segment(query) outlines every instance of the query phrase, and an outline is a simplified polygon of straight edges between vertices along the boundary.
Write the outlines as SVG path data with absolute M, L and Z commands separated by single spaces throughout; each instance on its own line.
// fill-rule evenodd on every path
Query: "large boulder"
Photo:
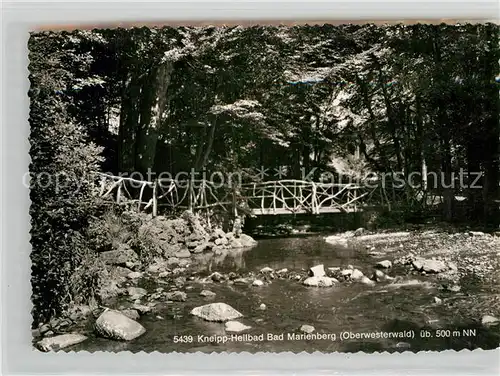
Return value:
M 319 277 L 317 276 L 312 276 L 314 277 L 310 277 L 303 281 L 304 286 L 317 287 L 330 287 L 334 285 L 334 284 L 338 282 L 335 278 L 332 278 L 324 276 Z
M 104 263 L 109 265 L 126 266 L 131 264 L 135 264 L 139 262 L 139 258 L 137 254 L 127 245 L 121 244 L 116 250 L 108 251 L 100 253 L 100 257 Z
M 195 307 L 191 312 L 192 315 L 196 316 L 208 321 L 223 322 L 233 320 L 244 316 L 232 307 L 225 303 L 211 303 L 203 306 Z
M 51 351 L 55 351 L 83 342 L 88 338 L 86 336 L 79 334 L 68 333 L 70 334 L 64 334 L 53 337 L 47 337 L 42 340 L 36 343 L 36 347 L 42 351 L 46 352 Z
M 321 264 L 310 268 L 309 271 L 309 275 L 315 277 L 321 277 L 326 275 L 323 264 Z
M 238 239 L 240 243 L 241 243 L 243 247 L 252 247 L 256 245 L 258 243 L 250 236 L 245 234 L 241 234 Z
M 448 270 L 449 268 L 446 262 L 441 260 L 429 259 L 417 258 L 412 261 L 413 267 L 418 271 L 429 273 L 438 273 L 443 272 Z
M 97 333 L 106 338 L 117 340 L 123 340 L 130 341 L 140 336 L 145 333 L 146 329 L 137 322 L 129 318 L 120 312 L 112 310 L 105 310 L 96 321 L 95 326 Z

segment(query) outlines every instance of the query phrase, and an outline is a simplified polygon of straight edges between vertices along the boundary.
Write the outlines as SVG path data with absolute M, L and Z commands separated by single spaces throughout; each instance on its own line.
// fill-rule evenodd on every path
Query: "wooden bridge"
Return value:
M 307 213 L 311 214 L 332 213 L 346 213 L 362 211 L 368 207 L 380 206 L 380 202 L 384 200 L 384 193 L 381 189 L 354 184 L 340 184 L 316 182 L 299 180 L 282 180 L 248 183 L 230 186 L 218 184 L 207 180 L 189 180 L 181 181 L 170 179 L 160 179 L 153 181 L 141 181 L 126 177 L 100 174 L 100 190 L 98 195 L 103 198 L 113 199 L 118 203 L 127 203 L 136 206 L 138 211 L 151 210 L 155 217 L 160 207 L 183 210 L 210 210 L 218 207 L 235 215 L 274 215 Z

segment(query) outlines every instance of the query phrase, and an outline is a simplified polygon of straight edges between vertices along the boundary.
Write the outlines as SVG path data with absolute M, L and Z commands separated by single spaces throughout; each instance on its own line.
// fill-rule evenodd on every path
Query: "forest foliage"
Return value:
M 467 197 L 467 219 L 498 225 L 499 171 L 499 42 L 497 25 L 420 25 L 367 25 L 271 27 L 182 27 L 85 30 L 33 33 L 30 39 L 31 175 L 66 176 L 64 186 L 34 184 L 31 190 L 33 279 L 43 279 L 45 286 L 34 285 L 35 307 L 47 301 L 55 302 L 46 309 L 56 312 L 73 297 L 68 281 L 87 253 L 84 233 L 97 209 L 93 191 L 93 172 L 172 172 L 196 170 L 240 171 L 253 168 L 286 166 L 287 177 L 300 178 L 302 169 L 309 170 L 357 173 L 365 170 L 380 173 L 439 172 L 445 181 L 434 189 L 444 198 L 443 217 L 451 221 L 456 215 L 456 194 Z M 479 189 L 451 185 L 460 170 L 482 173 Z

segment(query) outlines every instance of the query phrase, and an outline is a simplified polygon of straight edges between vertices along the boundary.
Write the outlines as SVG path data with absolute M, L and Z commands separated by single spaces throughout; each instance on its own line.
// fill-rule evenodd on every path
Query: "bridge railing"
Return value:
M 236 186 L 229 186 L 218 184 L 208 180 L 189 180 L 159 179 L 152 181 L 142 181 L 130 178 L 103 174 L 99 174 L 100 182 L 99 196 L 106 199 L 114 199 L 118 204 L 125 203 L 135 205 L 138 211 L 147 210 L 152 210 L 153 215 L 157 215 L 159 207 L 167 207 L 171 209 L 185 209 L 198 210 L 209 209 L 218 207 L 225 211 L 232 212 L 236 215 L 240 213 L 252 215 L 307 213 L 316 214 L 334 212 L 352 212 L 364 210 L 370 207 L 389 206 L 401 198 L 391 197 L 396 194 L 394 190 L 388 193 L 382 186 L 375 187 L 352 183 L 345 184 L 316 182 L 290 179 L 283 180 L 246 183 Z M 404 190 L 396 192 L 399 195 L 404 195 Z
M 241 195 L 247 199 L 249 209 L 256 214 L 271 214 L 304 213 L 318 214 L 322 212 L 348 212 L 357 210 L 361 203 L 359 200 L 369 193 L 361 191 L 364 188 L 356 184 L 345 184 L 325 183 L 288 179 L 290 180 L 269 181 L 243 184 L 241 190 Z

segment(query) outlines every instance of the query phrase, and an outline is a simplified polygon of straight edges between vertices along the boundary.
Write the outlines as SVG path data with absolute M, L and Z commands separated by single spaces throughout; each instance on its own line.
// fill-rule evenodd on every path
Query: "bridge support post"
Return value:
M 194 189 L 193 182 L 193 178 L 192 175 L 190 179 L 188 182 L 188 210 L 191 211 L 193 210 Z
M 232 198 L 233 214 L 235 220 L 238 216 L 237 203 L 237 191 L 235 186 L 232 186 Z
M 153 196 L 152 194 L 153 206 L 152 213 L 153 217 L 156 217 L 157 215 L 157 180 L 155 179 L 153 183 Z
M 312 184 L 312 190 L 311 201 L 312 199 L 311 206 L 311 210 L 313 214 L 319 214 L 319 210 L 317 200 L 317 188 L 315 183 L 313 181 Z

